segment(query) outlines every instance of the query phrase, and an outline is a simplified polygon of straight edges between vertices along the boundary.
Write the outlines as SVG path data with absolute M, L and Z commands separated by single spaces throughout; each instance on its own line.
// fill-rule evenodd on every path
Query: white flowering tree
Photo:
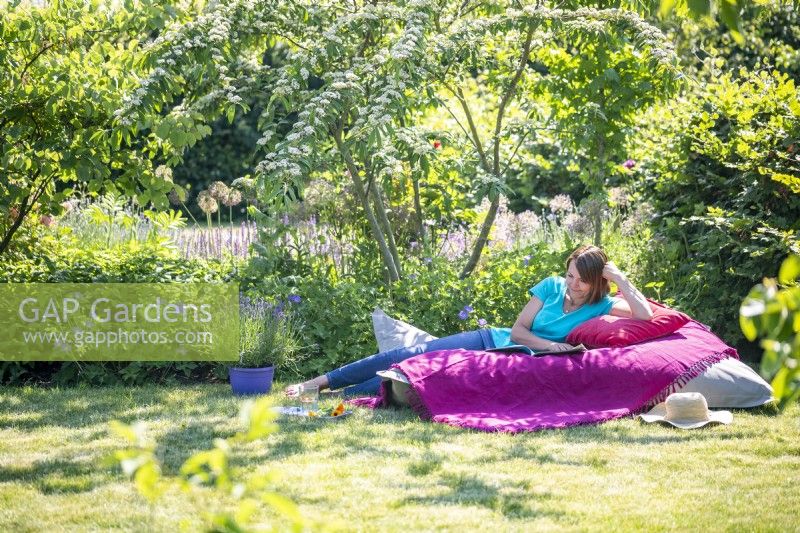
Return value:
M 401 169 L 395 140 L 402 135 L 408 145 L 416 130 L 399 126 L 405 112 L 430 97 L 413 91 L 425 82 L 426 39 L 436 4 L 419 0 L 407 2 L 353 5 L 330 2 L 230 3 L 214 5 L 194 21 L 171 28 L 149 46 L 143 66 L 151 70 L 138 89 L 128 96 L 118 112 L 120 122 L 156 136 L 165 157 L 174 162 L 198 134 L 206 134 L 205 123 L 225 112 L 232 121 L 238 107 L 243 107 L 243 93 L 270 90 L 270 102 L 262 118 L 263 134 L 258 144 L 264 152 L 258 171 L 257 191 L 261 200 L 268 203 L 294 199 L 314 170 L 335 166 L 346 170 L 392 281 L 400 278 L 402 269 L 380 182 Z M 259 59 L 277 40 L 288 44 L 291 51 L 286 66 L 273 70 Z M 164 114 L 160 111 L 180 94 L 183 100 Z
M 258 144 L 264 155 L 256 170 L 259 198 L 266 203 L 293 200 L 313 173 L 339 168 L 347 175 L 391 281 L 402 277 L 402 266 L 383 191 L 385 184 L 400 176 L 414 176 L 416 217 L 422 219 L 418 177 L 425 175 L 433 155 L 427 130 L 414 122 L 428 107 L 443 106 L 457 122 L 462 141 L 461 167 L 481 199 L 487 195 L 492 202 L 462 276 L 473 272 L 487 241 L 504 187 L 504 176 L 525 137 L 532 134 L 541 121 L 533 120 L 540 109 L 534 89 L 542 74 L 531 68 L 532 52 L 555 38 L 579 38 L 585 34 L 604 34 L 631 41 L 643 64 L 661 75 L 673 59 L 663 54 L 663 36 L 631 11 L 587 9 L 550 9 L 541 3 L 517 9 L 517 2 L 447 2 L 443 0 L 399 0 L 383 2 L 300 1 L 254 2 L 240 0 L 210 5 L 200 17 L 171 27 L 147 46 L 142 68 L 147 75 L 118 111 L 119 122 L 148 135 L 168 161 L 179 162 L 182 150 L 208 131 L 207 122 L 225 113 L 231 121 L 252 91 L 268 91 L 272 94 L 261 121 L 262 135 Z M 289 47 L 286 65 L 273 69 L 260 58 L 278 42 Z
M 125 7 L 71 0 L 56 2 L 3 4 L 0 22 L 0 184 L 0 254 L 5 252 L 25 220 L 34 212 L 44 219 L 62 212 L 61 202 L 80 186 L 91 192 L 121 193 L 136 198 L 141 205 L 167 206 L 166 194 L 174 189 L 168 170 L 157 172 L 145 151 L 122 149 L 125 144 L 145 147 L 147 142 L 134 138 L 130 127 L 115 123 L 113 112 L 119 107 L 123 93 L 135 84 L 132 67 L 137 55 L 137 42 L 179 15 L 180 11 L 160 2 L 140 1 Z

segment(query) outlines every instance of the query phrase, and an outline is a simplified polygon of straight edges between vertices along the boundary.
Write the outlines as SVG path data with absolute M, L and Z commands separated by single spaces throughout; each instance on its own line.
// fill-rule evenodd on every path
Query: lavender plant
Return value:
M 298 323 L 290 306 L 301 304 L 301 298 L 297 295 L 290 295 L 286 302 L 270 303 L 258 299 L 254 300 L 247 297 L 240 298 L 240 359 L 236 366 L 247 368 L 256 368 L 272 366 L 279 368 L 295 364 L 302 345 L 298 335 Z

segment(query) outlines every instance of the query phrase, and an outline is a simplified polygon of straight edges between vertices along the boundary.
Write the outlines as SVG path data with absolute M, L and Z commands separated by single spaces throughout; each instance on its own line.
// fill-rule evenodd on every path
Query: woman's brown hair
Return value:
M 604 251 L 596 246 L 590 245 L 582 245 L 573 251 L 567 259 L 566 264 L 568 270 L 572 261 L 576 261 L 576 267 L 582 280 L 591 286 L 591 290 L 586 303 L 593 304 L 598 302 L 610 292 L 609 281 L 602 276 L 603 270 L 608 259 Z

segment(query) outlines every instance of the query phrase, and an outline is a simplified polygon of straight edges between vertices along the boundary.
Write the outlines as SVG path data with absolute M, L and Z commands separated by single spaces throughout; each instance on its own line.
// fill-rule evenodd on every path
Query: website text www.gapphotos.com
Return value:
M 23 340 L 26 344 L 34 344 L 60 346 L 74 346 L 78 347 L 89 346 L 99 347 L 103 346 L 108 347 L 121 344 L 140 345 L 176 344 L 181 345 L 212 345 L 214 341 L 213 332 L 207 331 L 147 331 L 143 330 L 133 331 L 119 329 L 115 331 L 99 331 L 85 330 L 63 331 L 26 331 L 22 332 Z

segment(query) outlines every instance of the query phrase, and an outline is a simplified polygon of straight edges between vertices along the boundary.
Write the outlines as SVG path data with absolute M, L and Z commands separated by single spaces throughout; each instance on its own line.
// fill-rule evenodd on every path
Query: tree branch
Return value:
M 511 164 L 511 163 L 516 155 L 518 150 L 521 146 L 527 136 L 529 132 L 527 130 L 520 139 L 508 160 L 507 160 L 504 168 L 498 177 L 501 178 L 504 176 Z
M 494 155 L 493 166 L 494 175 L 498 175 L 500 170 L 499 154 L 500 148 L 500 140 L 499 135 L 502 128 L 502 122 L 506 106 L 510 101 L 514 94 L 518 83 L 526 66 L 530 51 L 534 29 L 533 24 L 529 24 L 529 26 L 519 63 L 517 68 L 507 90 L 500 103 L 497 116 L 493 140 L 494 143 L 493 148 Z
M 487 172 L 490 170 L 486 156 L 480 141 L 480 137 L 475 124 L 468 104 L 460 87 L 454 91 L 451 87 L 447 87 L 459 101 L 464 111 L 469 125 L 473 143 L 478 152 L 481 164 Z
M 34 62 L 44 53 L 55 45 L 55 43 L 48 43 L 35 54 L 25 66 L 19 77 L 21 81 L 24 77 L 27 71 Z
M 20 207 L 18 215 L 10 227 L 5 234 L 0 242 L 0 254 L 2 254 L 7 250 L 14 235 L 21 225 L 24 219 L 31 210 L 43 193 L 51 178 L 46 178 L 33 193 L 29 193 L 23 200 Z M 31 181 L 35 183 L 41 173 L 41 168 L 38 168 Z

